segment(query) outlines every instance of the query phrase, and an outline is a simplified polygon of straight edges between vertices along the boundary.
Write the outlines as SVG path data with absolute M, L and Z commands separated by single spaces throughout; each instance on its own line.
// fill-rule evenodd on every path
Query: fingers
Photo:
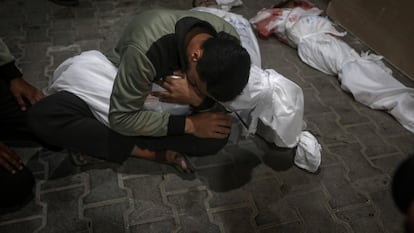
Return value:
M 22 111 L 26 111 L 26 105 L 23 99 L 22 95 L 16 95 L 15 98 Z
M 151 95 L 159 98 L 159 101 L 168 103 L 172 103 L 174 102 L 171 98 L 171 93 L 167 92 L 168 91 L 165 91 L 161 92 L 152 92 Z
M 14 151 L 10 149 L 6 146 L 2 144 L 0 144 L 0 166 L 4 168 L 6 170 L 14 174 L 15 172 L 16 174 L 16 170 L 20 170 L 24 168 L 23 167 L 21 164 L 21 160 L 20 159 Z
M 231 125 L 230 116 L 223 113 L 204 112 L 206 113 L 201 113 L 186 117 L 185 132 L 201 138 L 210 138 L 223 139 L 228 137 L 230 133 L 231 129 Z
M 216 138 L 221 139 L 227 138 L 229 136 L 231 131 L 230 128 L 225 127 L 221 127 L 221 128 L 216 129 L 216 131 L 213 136 Z
M 215 136 L 217 138 L 224 138 L 228 137 L 231 131 L 231 123 L 230 119 L 228 119 L 224 118 L 226 119 L 222 119 L 218 121 L 217 120 L 217 125 L 214 130 Z
M 4 168 L 7 171 L 13 174 L 17 173 L 16 172 L 16 171 L 6 160 L 1 157 L 0 158 L 0 167 Z
M 175 76 L 179 76 L 181 78 L 185 79 L 186 78 L 186 74 L 183 72 L 179 70 L 178 71 L 174 71 L 173 74 Z
M 37 99 L 37 95 L 29 95 L 31 96 L 26 96 L 26 98 L 30 103 L 32 105 L 38 101 Z
M 231 127 L 231 118 L 228 114 L 224 113 L 212 113 L 215 114 L 215 118 L 219 126 L 227 127 L 227 128 Z
M 32 105 L 41 100 L 44 96 L 44 95 L 41 91 L 37 91 L 32 95 L 34 96 L 27 97 L 29 101 Z
M 41 100 L 44 96 L 42 92 L 38 91 L 36 91 L 36 92 L 25 95 L 16 95 L 15 98 L 22 111 L 26 111 L 26 102 L 23 100 L 26 99 L 27 99 L 31 105 L 32 105 Z
M 166 91 L 171 93 L 173 91 L 173 87 L 174 87 L 173 81 L 170 80 L 169 82 L 168 79 L 165 79 L 164 81 L 160 83 L 160 86 L 164 88 Z

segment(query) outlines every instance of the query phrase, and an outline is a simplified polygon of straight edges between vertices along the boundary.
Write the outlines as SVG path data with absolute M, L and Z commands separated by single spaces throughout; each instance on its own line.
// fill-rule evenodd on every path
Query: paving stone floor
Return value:
M 247 138 L 236 144 L 232 142 L 216 155 L 190 159 L 197 171 L 191 175 L 182 175 L 170 167 L 136 159 L 128 159 L 122 166 L 98 161 L 81 168 L 73 165 L 65 152 L 51 152 L 38 147 L 16 148 L 37 178 L 35 199 L 20 211 L 0 216 L 0 233 L 52 232 L 61 233 L 176 232 L 286 233 L 309 232 L 400 233 L 403 217 L 396 209 L 390 195 L 390 182 L 396 166 L 410 153 L 414 153 L 414 136 L 402 127 L 388 114 L 370 109 L 354 101 L 352 97 L 341 90 L 336 77 L 325 75 L 299 61 L 296 51 L 272 38 L 265 40 L 259 39 L 264 68 L 273 68 L 302 87 L 305 95 L 305 118 L 309 130 L 317 137 L 323 148 L 321 170 L 315 174 L 307 173 L 292 164 L 293 151 L 278 149 L 256 137 Z M 0 35 L 10 47 L 28 81 L 40 88 L 45 87 L 55 68 L 67 58 L 86 50 L 111 48 L 130 16 L 146 9 L 160 7 L 189 9 L 191 0 L 80 0 L 80 6 L 73 8 L 61 7 L 44 0 L 0 0 Z M 269 7 L 278 1 L 272 0 L 244 0 L 244 5 L 231 11 L 251 19 L 262 7 Z M 349 35 L 344 39 L 359 51 L 367 49 L 357 38 Z M 414 82 L 395 70 L 395 77 L 408 86 L 414 87 Z M 322 9 L 326 7 L 326 1 L 316 1 Z

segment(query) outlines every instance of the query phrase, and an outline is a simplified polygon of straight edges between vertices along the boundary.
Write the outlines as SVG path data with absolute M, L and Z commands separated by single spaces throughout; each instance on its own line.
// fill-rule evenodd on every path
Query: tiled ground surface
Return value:
M 122 232 L 221 232 L 252 233 L 340 232 L 357 233 L 402 232 L 401 227 L 403 216 L 396 210 L 390 195 L 390 181 L 396 165 L 410 153 L 414 153 L 414 137 L 386 113 L 372 110 L 354 101 L 351 96 L 341 91 L 336 77 L 325 75 L 305 65 L 298 59 L 296 51 L 271 38 L 267 40 L 259 40 L 262 52 L 264 68 L 273 68 L 302 87 L 305 95 L 305 119 L 309 128 L 318 138 L 323 148 L 321 171 L 316 174 L 310 174 L 292 165 L 292 151 L 277 149 L 255 137 L 244 140 L 237 145 L 229 145 L 218 154 L 192 160 L 196 169 L 195 175 L 181 175 L 170 167 L 136 159 L 129 159 L 121 166 L 100 162 L 81 168 L 73 166 L 64 152 L 57 153 L 35 148 L 24 148 L 18 150 L 37 177 L 36 198 L 19 212 L 0 216 L 0 233 L 38 232 L 109 233 Z M 61 7 L 44 0 L 0 0 L 0 34 L 18 59 L 19 66 L 23 69 L 26 79 L 40 88 L 45 87 L 52 72 L 63 60 L 84 50 L 109 48 L 113 44 L 131 14 L 150 8 L 161 7 L 184 9 L 190 8 L 190 0 L 81 0 L 81 6 L 74 8 Z M 263 7 L 269 7 L 277 1 L 267 0 L 244 0 L 244 6 L 232 10 L 249 18 Z M 355 37 L 347 36 L 346 40 L 358 50 L 365 48 Z M 414 83 L 396 72 L 395 76 L 407 85 L 413 87 Z M 324 8 L 324 1 L 317 1 Z

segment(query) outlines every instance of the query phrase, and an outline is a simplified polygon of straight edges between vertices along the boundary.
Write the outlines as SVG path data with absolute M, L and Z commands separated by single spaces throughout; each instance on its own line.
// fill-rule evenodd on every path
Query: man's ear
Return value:
M 198 62 L 201 57 L 202 51 L 201 49 L 195 49 L 191 54 L 191 61 L 196 62 Z

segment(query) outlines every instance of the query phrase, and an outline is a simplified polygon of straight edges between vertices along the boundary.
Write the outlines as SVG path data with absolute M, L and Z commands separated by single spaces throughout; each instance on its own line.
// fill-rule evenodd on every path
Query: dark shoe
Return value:
M 79 5 L 79 1 L 77 0 L 48 0 L 58 5 L 67 6 L 75 6 Z

